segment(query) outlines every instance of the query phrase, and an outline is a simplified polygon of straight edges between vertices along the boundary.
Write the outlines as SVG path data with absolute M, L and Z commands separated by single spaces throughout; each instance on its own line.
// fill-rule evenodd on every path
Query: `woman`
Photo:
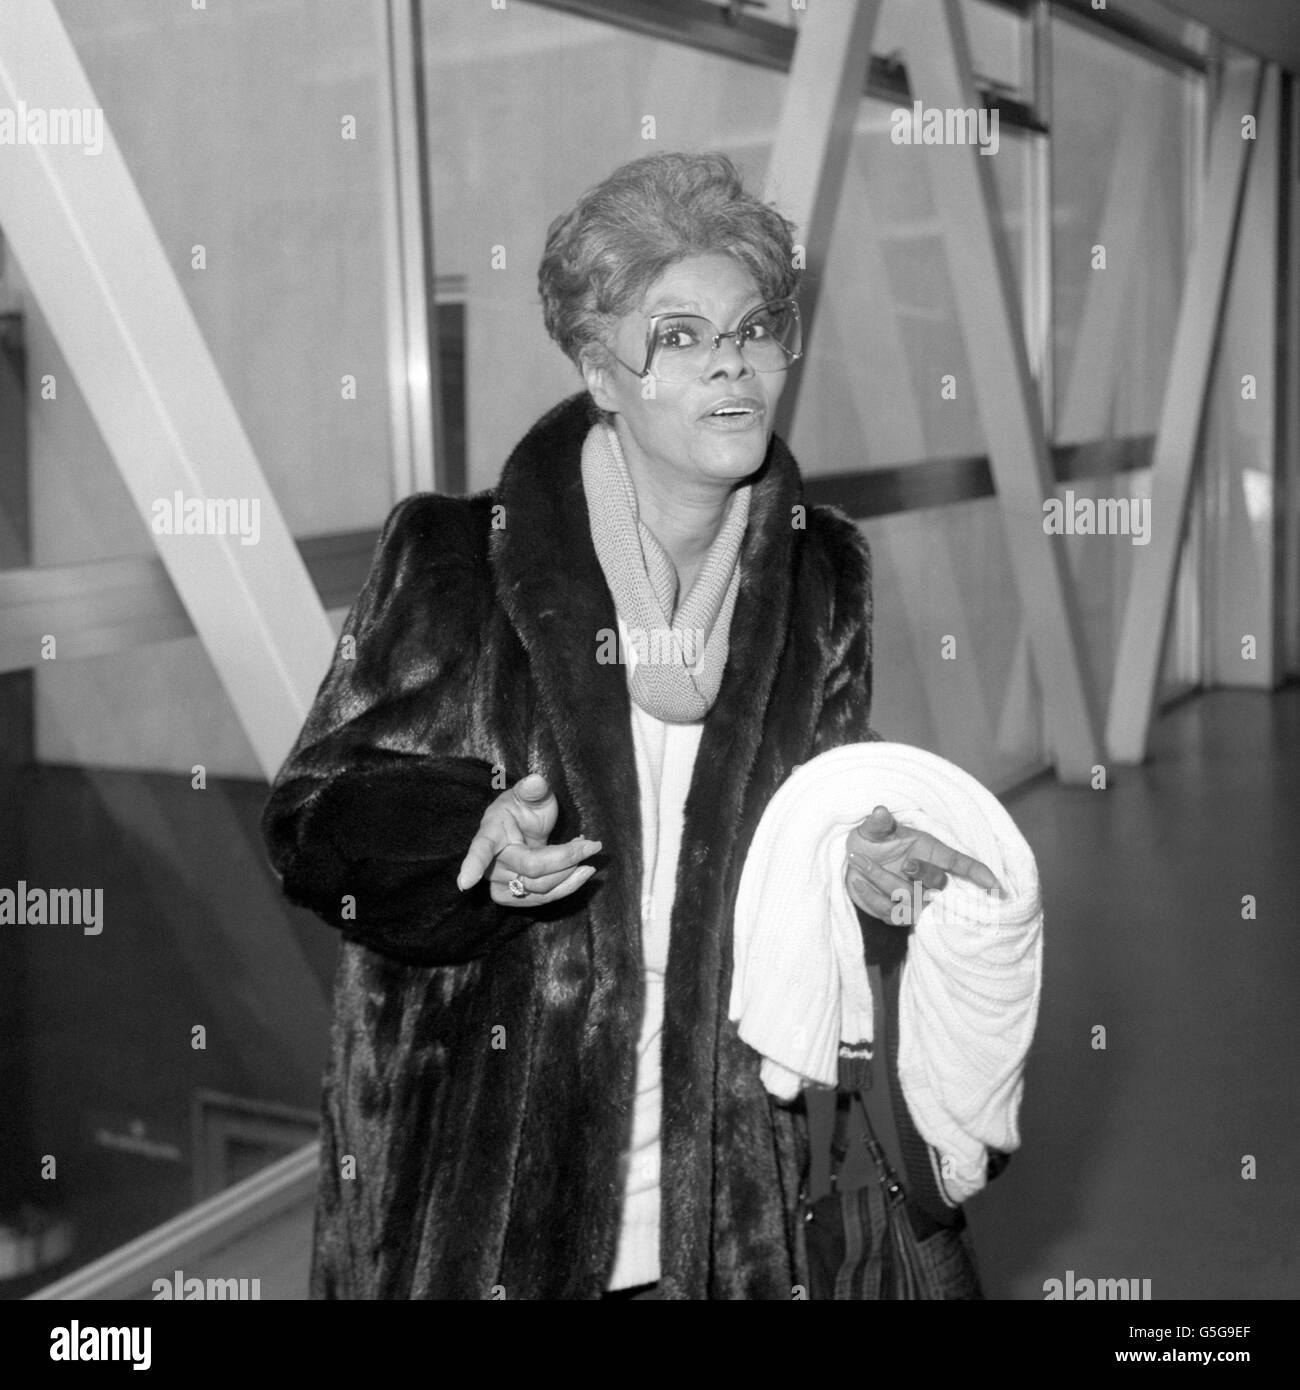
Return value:
M 414 496 L 395 508 L 346 629 L 344 642 L 265 810 L 265 835 L 286 891 L 343 932 L 324 1120 L 313 1293 L 327 1297 L 510 1298 L 790 1298 L 801 1278 L 794 1206 L 807 1151 L 802 1110 L 769 1102 L 755 1057 L 727 1018 L 732 908 L 746 848 L 767 802 L 793 768 L 834 745 L 870 738 L 870 570 L 864 541 L 845 517 L 802 503 L 798 467 L 772 427 L 789 366 L 801 353 L 791 224 L 746 192 L 725 156 L 663 154 L 621 167 L 552 225 L 539 275 L 546 329 L 581 371 L 587 388 L 540 419 L 511 455 L 495 489 L 472 498 Z M 877 813 L 852 840 L 852 895 L 862 910 L 887 919 L 893 892 L 911 893 L 903 868 L 939 887 L 944 867 L 993 883 L 987 870 Z

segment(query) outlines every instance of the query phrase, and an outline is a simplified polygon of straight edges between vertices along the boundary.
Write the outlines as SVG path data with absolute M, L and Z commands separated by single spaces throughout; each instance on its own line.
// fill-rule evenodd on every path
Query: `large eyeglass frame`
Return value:
M 735 339 L 742 359 L 755 372 L 768 373 L 787 370 L 791 364 L 803 357 L 803 336 L 802 319 L 797 302 L 792 298 L 777 298 L 756 306 L 744 314 L 734 330 L 723 332 L 716 331 L 717 327 L 707 316 L 686 311 L 666 311 L 650 316 L 646 337 L 646 354 L 643 368 L 639 371 L 612 352 L 615 361 L 641 379 L 652 376 L 651 364 L 656 348 L 658 328 L 662 321 L 681 318 L 700 319 L 714 329 L 708 362 L 699 374 L 700 379 L 711 369 L 723 339 Z M 793 353 L 780 344 L 788 359 L 778 368 L 757 368 L 745 354 L 740 335 L 750 320 L 756 315 L 775 308 L 788 308 L 793 314 L 798 331 L 799 350 Z M 697 379 L 697 378 L 669 378 L 669 382 Z M 654 375 L 656 381 L 665 380 Z

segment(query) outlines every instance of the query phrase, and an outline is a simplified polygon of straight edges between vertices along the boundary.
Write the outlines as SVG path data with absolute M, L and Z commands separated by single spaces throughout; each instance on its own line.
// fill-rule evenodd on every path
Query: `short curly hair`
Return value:
M 794 252 L 794 224 L 748 191 L 731 158 L 720 152 L 692 153 L 668 152 L 649 155 L 623 165 L 581 196 L 574 207 L 551 222 L 538 275 L 546 331 L 577 366 L 587 346 L 600 343 L 612 322 L 631 310 L 651 284 L 672 265 L 691 255 L 728 253 L 749 269 L 766 299 L 791 297 L 801 277 Z

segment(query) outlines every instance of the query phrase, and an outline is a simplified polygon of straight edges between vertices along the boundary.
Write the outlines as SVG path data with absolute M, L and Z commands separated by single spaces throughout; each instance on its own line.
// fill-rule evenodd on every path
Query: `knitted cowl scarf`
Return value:
M 732 491 L 723 521 L 694 583 L 674 615 L 678 584 L 675 566 L 659 541 L 640 519 L 636 492 L 615 430 L 600 421 L 587 433 L 582 452 L 581 471 L 595 550 L 629 641 L 629 691 L 637 706 L 666 723 L 690 723 L 703 719 L 716 699 L 728 656 L 730 627 L 739 585 L 739 555 L 749 517 L 751 484 L 746 483 Z

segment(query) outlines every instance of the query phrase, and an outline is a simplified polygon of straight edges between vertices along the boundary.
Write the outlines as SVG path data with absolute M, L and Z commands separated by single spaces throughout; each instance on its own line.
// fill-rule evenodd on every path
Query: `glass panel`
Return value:
M 370 0 L 333 0 L 324 24 L 310 0 L 229 0 L 203 11 L 146 0 L 58 0 L 57 6 L 291 529 L 299 537 L 380 524 L 393 501 L 389 472 L 357 461 L 387 460 L 391 446 L 387 381 L 382 205 L 380 32 Z M 77 559 L 149 548 L 106 487 L 79 501 L 70 487 L 59 496 L 73 510 L 50 545 L 52 558 Z M 50 463 L 76 458 L 78 473 L 92 471 L 89 451 L 100 447 L 82 420 L 66 422 L 49 445 Z M 343 397 L 344 374 L 357 377 L 356 399 Z M 72 524 L 84 512 L 91 520 L 84 539 Z M 205 248 L 206 269 L 194 269 L 195 245 Z M 355 118 L 357 138 L 345 138 L 348 116 Z
M 961 0 L 961 11 L 966 27 L 977 82 L 1027 102 L 1032 92 L 1032 70 L 1026 22 L 1019 14 L 1002 6 L 987 3 L 983 0 Z M 905 65 L 908 37 L 908 5 L 899 3 L 882 4 L 872 50 L 880 56 L 900 59 Z
M 873 555 L 874 728 L 886 738 L 927 748 L 959 764 L 996 791 L 1024 778 L 1043 767 L 1041 701 L 1029 661 L 1001 515 L 994 499 L 979 500 L 870 521 L 863 525 Z
M 972 373 L 925 161 L 926 148 L 892 143 L 889 104 L 866 99 L 858 121 L 816 315 L 809 334 L 792 444 L 808 476 L 885 467 L 929 458 L 981 454 L 985 449 Z M 1025 231 L 1030 145 L 1026 139 L 1003 139 L 992 163 L 1018 282 L 1025 276 Z
M 1162 406 L 1186 269 L 1197 172 L 1191 155 L 1200 79 L 1171 71 L 1072 23 L 1054 19 L 1050 34 L 1052 68 L 1053 318 L 1055 437 L 1060 444 L 1154 436 Z M 1083 610 L 1088 652 L 1100 696 L 1108 696 L 1130 574 L 1134 541 L 1128 536 L 1063 535 Z M 1189 586 L 1181 583 L 1161 692 L 1167 699 L 1195 680 L 1197 652 Z M 1149 471 L 1081 479 L 1057 486 L 1056 495 L 1068 506 L 1150 496 Z
M 1220 323 L 1218 349 L 1208 385 L 1200 473 L 1206 527 L 1201 570 L 1203 675 L 1208 685 L 1273 689 L 1286 669 L 1280 605 L 1283 601 L 1282 516 L 1286 505 L 1277 466 L 1286 446 L 1285 417 L 1277 407 L 1291 384 L 1279 333 L 1286 325 L 1278 304 L 1286 283 L 1285 249 L 1280 240 L 1286 225 L 1277 205 L 1287 186 L 1279 177 L 1280 153 L 1276 131 L 1281 118 L 1280 85 L 1270 73 L 1261 94 L 1256 145 L 1251 154 L 1236 232 L 1236 244 Z
M 1027 102 L 1032 94 L 1032 66 L 1028 23 L 1021 15 L 1006 7 L 984 3 L 984 0 L 961 0 L 960 8 L 966 25 L 974 70 L 979 82 L 998 88 L 1001 92 Z
M 5 1101 L 0 1143 L 0 1297 L 17 1297 L 105 1253 L 308 1140 L 315 1133 L 336 937 L 307 914 L 288 909 L 266 863 L 258 825 L 266 783 L 197 638 L 86 660 L 51 660 L 1 678 L 0 887 L 73 894 L 94 920 L 0 927 L 0 1004 Z M 385 58 L 374 0 L 333 0 L 327 22 L 308 0 L 229 0 L 201 11 L 144 0 L 61 0 L 57 7 L 279 504 L 298 537 L 378 526 L 393 502 L 382 202 Z M 4 420 L 26 418 L 26 449 L 5 451 L 5 563 L 50 566 L 155 552 L 18 263 L 5 256 Z M 45 376 L 58 383 L 55 400 L 39 394 Z M 359 138 L 345 139 L 344 117 L 354 117 Z M 345 393 L 343 376 L 356 376 L 355 400 Z
M 1186 267 L 1190 168 L 1187 153 L 1191 82 L 1067 22 L 1052 23 L 1052 150 L 1054 305 L 1057 440 L 1066 442 L 1154 432 L 1158 418 Z

